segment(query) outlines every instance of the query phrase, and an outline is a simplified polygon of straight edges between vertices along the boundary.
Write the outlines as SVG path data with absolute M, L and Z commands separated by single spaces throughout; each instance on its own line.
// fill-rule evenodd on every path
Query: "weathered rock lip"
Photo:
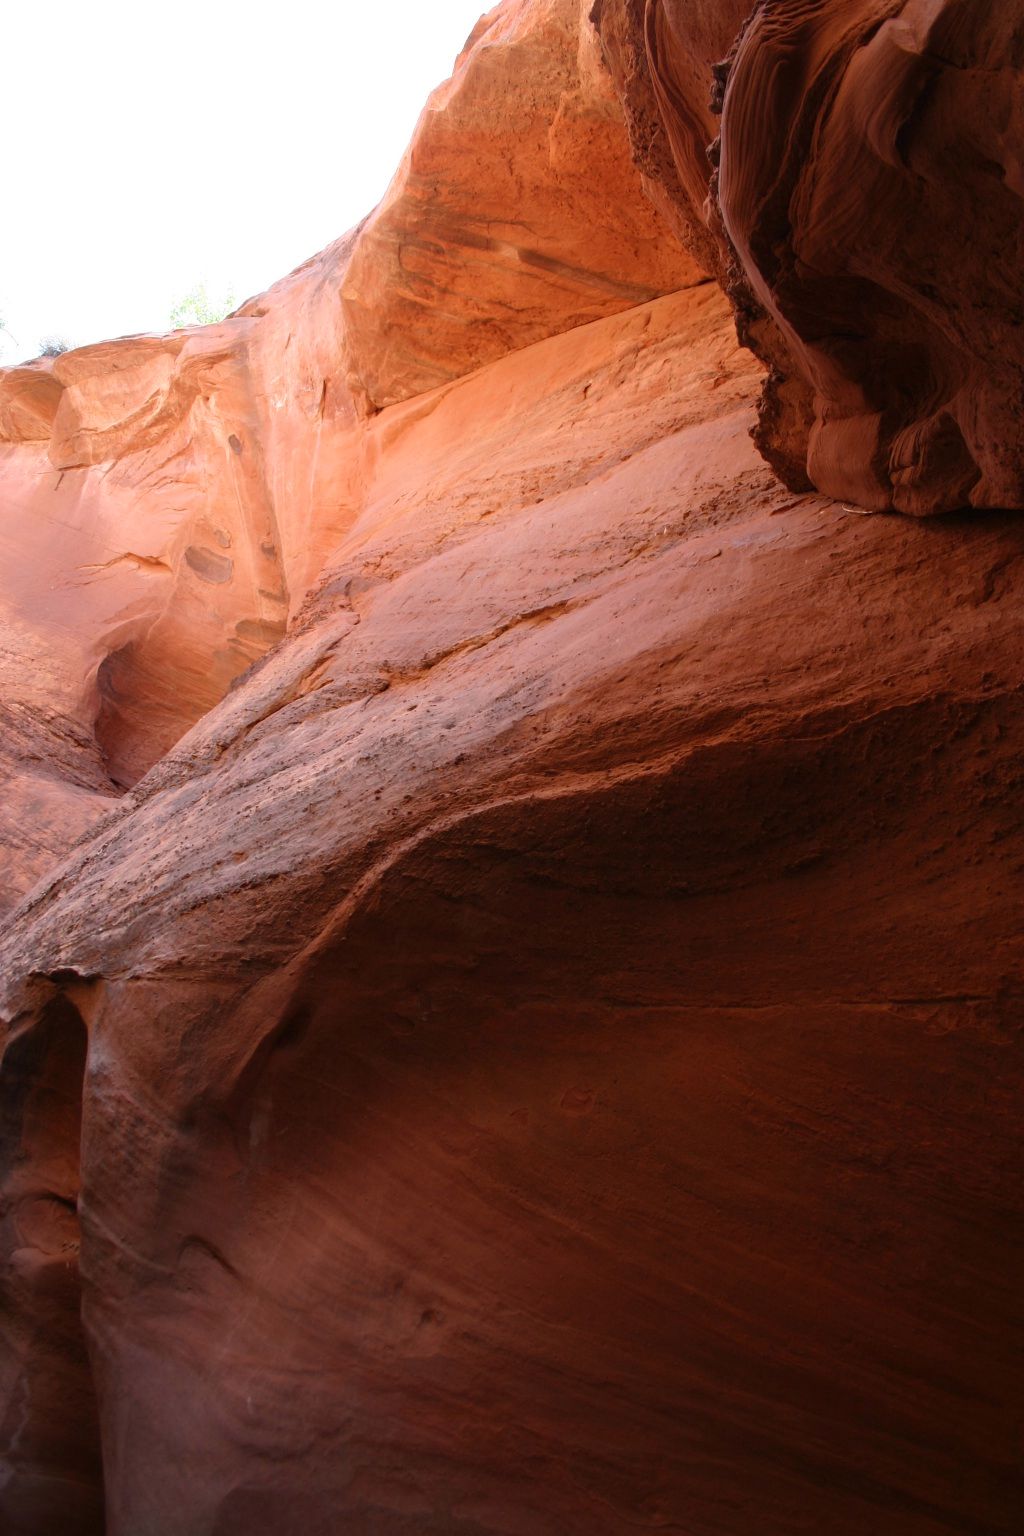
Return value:
M 715 247 L 714 268 L 734 301 L 741 337 L 770 367 L 756 440 L 767 460 L 796 489 L 809 485 L 867 508 L 924 516 L 965 507 L 1024 507 L 1024 449 L 1017 406 L 1022 372 L 1020 184 L 1014 102 L 1021 71 L 1021 6 L 890 4 L 831 0 L 810 9 L 800 0 L 753 8 L 739 2 L 710 8 L 673 0 L 607 0 L 595 11 L 638 158 L 661 206 L 677 207 L 680 227 L 697 248 Z

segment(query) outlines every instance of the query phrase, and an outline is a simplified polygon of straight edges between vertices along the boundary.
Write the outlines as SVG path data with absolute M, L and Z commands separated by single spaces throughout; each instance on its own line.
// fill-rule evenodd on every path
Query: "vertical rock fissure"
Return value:
M 103 1536 L 104 1498 L 96 1397 L 81 1319 L 78 1205 L 83 1088 L 88 1038 L 81 1016 L 70 1001 L 60 996 L 46 1005 L 35 1022 L 12 1038 L 0 1063 L 0 1462 L 5 1469 L 0 1489 L 0 1526 L 8 1536 L 33 1536 L 44 1529 L 70 1536 Z

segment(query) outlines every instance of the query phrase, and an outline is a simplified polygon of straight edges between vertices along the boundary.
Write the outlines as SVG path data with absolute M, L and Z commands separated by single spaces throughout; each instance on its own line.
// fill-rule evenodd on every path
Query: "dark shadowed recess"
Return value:
M 10 1041 L 0 1064 L 0 1372 L 0 1459 L 6 1476 L 0 1489 L 0 1528 L 6 1536 L 102 1536 L 104 1529 L 103 1489 L 96 1401 L 80 1316 L 78 1196 L 83 1083 L 87 1046 L 86 1026 L 71 1002 L 59 997 L 46 1007 L 37 1021 Z

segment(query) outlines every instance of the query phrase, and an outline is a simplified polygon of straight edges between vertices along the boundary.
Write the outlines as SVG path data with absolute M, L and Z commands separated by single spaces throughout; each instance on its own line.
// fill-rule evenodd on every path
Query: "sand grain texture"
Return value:
M 20 1536 L 633 1536 L 641 1530 L 700 1536 L 1012 1536 L 1020 1514 L 1021 1182 L 1024 550 L 1019 514 L 971 507 L 938 516 L 856 515 L 837 487 L 787 490 L 754 445 L 764 368 L 737 340 L 728 261 L 666 141 L 630 172 L 627 136 L 662 110 L 628 8 L 601 7 L 607 78 L 585 9 L 538 0 L 493 11 L 428 109 L 393 190 L 368 222 L 216 328 L 108 343 L 0 376 L 3 518 L 4 859 L 10 912 L 0 946 L 0 1524 Z M 562 297 L 464 235 L 488 197 L 517 206 L 498 178 L 465 193 L 527 68 L 534 135 L 573 148 L 568 162 L 526 157 L 545 255 L 564 264 Z M 736 36 L 729 6 L 647 6 L 663 58 L 688 58 L 694 103 Z M 755 32 L 799 7 L 759 7 L 725 96 L 772 54 Z M 588 310 L 595 271 L 644 290 Z M 460 297 L 436 332 L 426 326 L 442 277 Z M 453 168 L 442 198 L 422 201 L 422 166 Z M 394 275 L 410 229 L 422 291 Z M 480 306 L 517 311 L 498 347 Z

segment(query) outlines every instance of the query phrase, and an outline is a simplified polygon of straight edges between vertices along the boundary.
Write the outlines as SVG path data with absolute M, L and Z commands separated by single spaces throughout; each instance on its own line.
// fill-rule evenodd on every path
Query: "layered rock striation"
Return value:
M 216 328 L 115 342 L 2 376 L 5 658 L 12 912 L 0 948 L 0 1516 L 15 1536 L 337 1536 L 623 1536 L 646 1528 L 698 1535 L 1010 1536 L 1019 1517 L 1020 1281 L 1022 555 L 1019 517 L 977 508 L 932 518 L 859 515 L 824 475 L 818 491 L 786 488 L 752 443 L 811 412 L 796 334 L 762 298 L 740 326 L 778 370 L 757 429 L 764 366 L 736 339 L 733 303 L 754 291 L 738 237 L 723 237 L 730 100 L 796 7 L 762 6 L 742 34 L 725 90 L 719 193 L 701 145 L 745 7 L 602 5 L 606 76 L 587 14 L 566 0 L 524 0 L 485 17 L 424 118 L 388 197 L 359 229 Z M 802 7 L 818 40 L 829 7 Z M 524 146 L 510 180 L 510 130 Z
M 761 450 L 793 487 L 809 484 L 865 508 L 925 515 L 963 507 L 1024 507 L 1020 422 L 1024 360 L 1019 299 L 1023 268 L 1019 108 L 1024 8 L 1015 0 L 824 0 L 769 0 L 708 5 L 685 0 L 600 0 L 594 11 L 624 95 L 638 156 L 705 256 L 713 246 L 730 285 L 744 337 L 771 367 L 758 433 Z M 710 93 L 708 64 L 717 59 Z
M 362 424 L 381 407 L 422 393 L 540 339 L 705 280 L 700 266 L 665 234 L 634 176 L 613 85 L 601 69 L 599 43 L 570 0 L 528 0 L 483 17 L 447 82 L 434 94 L 388 195 L 364 224 L 218 326 L 104 343 L 0 373 L 0 461 L 6 577 L 0 594 L 6 637 L 0 668 L 9 727 L 1 751 L 7 785 L 0 857 L 0 908 L 5 909 L 200 717 L 222 698 L 234 679 L 281 637 L 328 554 L 362 505 L 371 442 Z

